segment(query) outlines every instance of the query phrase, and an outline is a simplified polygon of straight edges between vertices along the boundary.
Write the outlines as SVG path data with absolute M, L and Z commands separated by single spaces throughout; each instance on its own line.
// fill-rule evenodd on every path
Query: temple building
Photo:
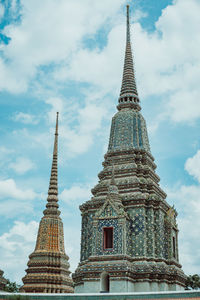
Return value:
M 178 255 L 178 229 L 176 221 L 177 211 L 166 202 L 166 195 L 159 185 L 159 178 L 156 172 L 156 166 L 150 148 L 145 120 L 140 111 L 141 107 L 136 85 L 130 38 L 129 11 L 129 6 L 127 6 L 127 24 L 125 57 L 122 84 L 117 107 L 118 111 L 112 119 L 109 143 L 107 152 L 104 157 L 103 170 L 98 174 L 99 182 L 92 190 L 93 198 L 80 206 L 82 217 L 81 246 L 81 255 L 80 262 L 73 276 L 76 293 L 102 292 L 138 292 L 161 291 L 172 291 L 184 289 L 186 277 L 181 268 Z
M 68 257 L 65 252 L 64 243 L 63 225 L 58 208 L 58 195 L 57 172 L 57 159 L 58 137 L 58 112 L 57 114 L 55 136 L 53 155 L 53 159 L 48 194 L 46 208 L 43 213 L 44 215 L 40 222 L 37 238 L 36 246 L 34 252 L 29 256 L 28 267 L 26 271 L 27 273 L 23 279 L 22 278 L 24 284 L 21 289 L 21 291 L 32 293 L 73 293 L 73 282 L 70 276 Z
M 4 273 L 0 268 L 0 291 L 4 291 L 5 287 L 7 283 L 7 280 L 3 277 L 3 273 Z

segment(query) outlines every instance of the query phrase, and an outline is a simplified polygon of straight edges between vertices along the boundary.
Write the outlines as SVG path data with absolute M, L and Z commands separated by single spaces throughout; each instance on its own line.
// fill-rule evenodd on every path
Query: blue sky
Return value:
M 111 119 L 115 112 L 121 83 L 125 43 L 125 6 L 128 2 L 121 0 L 62 0 L 58 1 L 54 0 L 6 0 L 0 2 L 0 123 L 0 156 L 0 268 L 4 270 L 6 277 L 19 282 L 24 275 L 28 256 L 34 249 L 38 225 L 45 205 L 50 173 L 56 112 L 60 111 L 59 132 L 59 196 L 65 233 L 66 252 L 70 256 L 71 272 L 75 269 L 79 260 L 80 228 L 81 219 L 78 206 L 90 198 L 90 190 L 98 180 L 97 175 L 102 169 L 103 156 L 107 150 Z M 136 0 L 129 2 L 131 10 L 131 31 L 137 82 L 143 113 L 147 123 L 152 154 L 158 167 L 157 172 L 161 179 L 161 185 L 168 195 L 168 202 L 175 205 L 178 212 L 180 261 L 186 274 L 200 273 L 200 243 L 199 239 L 200 217 L 200 141 L 199 137 L 200 115 L 200 83 L 200 50 L 199 19 L 200 2 L 196 0 L 159 1 Z

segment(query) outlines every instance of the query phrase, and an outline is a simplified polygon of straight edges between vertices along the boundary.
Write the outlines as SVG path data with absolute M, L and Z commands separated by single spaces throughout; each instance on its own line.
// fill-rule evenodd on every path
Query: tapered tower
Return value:
M 37 238 L 36 246 L 34 252 L 29 256 L 28 267 L 26 271 L 27 273 L 23 279 L 22 278 L 24 284 L 22 290 L 26 292 L 43 293 L 73 293 L 73 284 L 72 280 L 69 276 L 71 272 L 69 270 L 69 257 L 65 254 L 64 242 L 63 225 L 58 208 L 58 195 L 57 172 L 58 137 L 58 113 L 57 113 L 54 145 L 52 166 L 47 201 L 46 208 L 43 213 L 44 215 L 40 222 Z
M 127 22 L 126 45 L 122 85 L 117 107 L 118 111 L 114 116 L 112 120 L 108 150 L 104 158 L 103 169 L 99 174 L 99 183 L 92 189 L 93 197 L 80 206 L 82 218 L 81 255 L 80 262 L 73 276 L 75 287 L 75 292 L 127 292 L 177 290 L 185 288 L 185 276 L 179 263 L 178 252 L 178 230 L 176 221 L 177 211 L 166 202 L 166 195 L 159 185 L 159 178 L 155 171 L 156 167 L 150 148 L 145 120 L 140 112 L 141 107 L 136 85 L 130 38 L 129 11 L 129 6 L 127 6 Z

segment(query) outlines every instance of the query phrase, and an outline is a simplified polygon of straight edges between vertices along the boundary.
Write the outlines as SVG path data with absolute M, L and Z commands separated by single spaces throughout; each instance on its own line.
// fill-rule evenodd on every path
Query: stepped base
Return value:
M 113 293 L 134 292 L 148 292 L 171 291 L 179 291 L 184 290 L 185 284 L 185 276 L 182 270 L 178 267 L 174 265 L 169 265 L 163 261 L 159 262 L 134 262 L 124 261 L 114 261 L 110 262 L 102 261 L 89 261 L 83 264 L 80 264 L 73 276 L 75 288 L 75 293 L 90 293 L 109 292 Z
M 146 281 L 142 282 L 138 282 L 134 283 L 127 280 L 110 280 L 110 290 L 108 290 L 112 293 L 133 292 L 149 292 L 170 291 L 181 291 L 185 288 L 177 284 L 169 284 L 162 282 L 161 283 L 157 282 L 150 282 Z M 76 286 L 75 289 L 75 293 L 94 293 L 99 292 L 103 293 L 107 291 L 101 291 L 101 284 L 100 279 L 99 281 L 95 281 L 85 282 L 82 284 Z

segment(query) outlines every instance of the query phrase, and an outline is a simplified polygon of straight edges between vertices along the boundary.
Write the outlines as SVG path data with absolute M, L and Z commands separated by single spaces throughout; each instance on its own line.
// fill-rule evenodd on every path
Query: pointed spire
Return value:
M 126 49 L 125 53 L 124 66 L 122 82 L 121 90 L 119 100 L 118 110 L 119 109 L 130 107 L 136 109 L 136 110 L 140 110 L 139 99 L 136 85 L 134 69 L 133 59 L 131 47 L 130 34 L 129 10 L 129 5 L 127 5 L 127 13 L 126 34 Z
M 49 187 L 47 201 L 46 208 L 43 213 L 44 213 L 44 215 L 55 215 L 59 216 L 60 215 L 60 211 L 58 209 L 59 206 L 57 202 L 58 202 L 58 193 L 57 174 L 57 165 L 58 145 L 58 117 L 59 113 L 57 112 L 56 120 L 55 137 L 54 141 L 53 158 L 51 172 Z

